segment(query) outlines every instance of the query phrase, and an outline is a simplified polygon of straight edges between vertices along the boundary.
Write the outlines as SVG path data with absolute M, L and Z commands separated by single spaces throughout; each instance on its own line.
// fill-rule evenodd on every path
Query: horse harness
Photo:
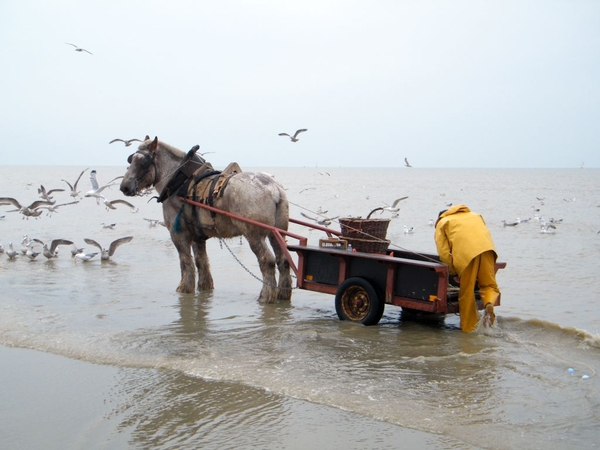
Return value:
M 195 154 L 197 148 L 193 148 L 188 153 L 184 161 L 168 182 L 156 201 L 160 203 L 175 195 L 214 207 L 214 200 L 222 195 L 232 175 L 243 172 L 237 163 L 232 162 L 222 171 L 215 170 L 212 165 Z M 200 239 L 209 239 L 201 229 L 209 225 L 201 223 L 199 214 L 192 214 L 196 230 L 201 234 Z M 183 203 L 176 222 L 180 220 L 185 203 Z M 217 213 L 211 211 L 210 216 L 213 220 Z M 175 229 L 180 229 L 179 224 Z

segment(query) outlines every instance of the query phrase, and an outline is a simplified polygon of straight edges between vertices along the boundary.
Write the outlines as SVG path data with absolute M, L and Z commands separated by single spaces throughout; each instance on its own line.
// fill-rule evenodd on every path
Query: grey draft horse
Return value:
M 274 303 L 277 299 L 286 300 L 291 298 L 292 280 L 289 264 L 283 251 L 270 230 L 227 217 L 221 214 L 212 214 L 207 210 L 182 202 L 177 195 L 172 195 L 162 202 L 164 221 L 179 255 L 182 279 L 176 291 L 184 293 L 195 293 L 195 273 L 197 268 L 198 276 L 197 287 L 199 291 L 214 289 L 206 247 L 206 240 L 211 237 L 230 238 L 244 235 L 258 261 L 263 280 L 263 284 L 258 301 L 265 303 Z M 213 207 L 284 230 L 289 228 L 289 206 L 284 188 L 269 175 L 263 173 L 241 172 L 233 175 L 229 180 L 221 195 L 214 199 Z M 147 138 L 127 160 L 130 164 L 119 187 L 125 196 L 134 196 L 153 186 L 160 195 L 172 176 L 182 166 L 186 153 L 158 140 Z M 267 237 L 275 254 L 270 250 L 266 242 Z M 279 272 L 279 281 L 276 280 L 276 265 Z

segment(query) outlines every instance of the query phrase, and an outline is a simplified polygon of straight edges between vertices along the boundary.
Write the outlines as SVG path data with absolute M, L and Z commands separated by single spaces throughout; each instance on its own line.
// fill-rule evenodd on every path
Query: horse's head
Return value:
M 127 196 L 135 196 L 141 191 L 156 184 L 157 180 L 157 170 L 155 161 L 156 155 L 156 151 L 158 147 L 158 138 L 156 137 L 152 141 L 147 135 L 145 140 L 139 147 L 137 151 L 129 156 L 127 161 L 130 164 L 126 172 L 120 185 L 120 190 Z

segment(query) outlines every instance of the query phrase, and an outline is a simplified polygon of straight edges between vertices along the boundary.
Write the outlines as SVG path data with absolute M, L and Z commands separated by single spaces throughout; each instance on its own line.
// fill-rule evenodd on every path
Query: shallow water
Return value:
M 437 435 L 436 447 L 452 448 L 595 448 L 598 437 L 600 326 L 594 295 L 600 288 L 597 274 L 600 261 L 600 170 L 410 169 L 266 168 L 287 188 L 292 218 L 324 208 L 329 216 L 367 215 L 371 210 L 406 194 L 399 217 L 393 219 L 387 233 L 394 246 L 418 252 L 435 252 L 430 222 L 449 203 L 465 203 L 485 217 L 506 268 L 498 273 L 503 305 L 497 308 L 498 324 L 492 335 L 460 333 L 457 316 L 448 316 L 441 324 L 403 320 L 400 308 L 388 307 L 379 326 L 365 327 L 338 321 L 331 296 L 295 289 L 291 302 L 260 306 L 256 301 L 260 287 L 256 262 L 246 243 L 208 241 L 216 290 L 187 296 L 174 292 L 179 280 L 179 264 L 165 227 L 150 228 L 144 218 L 161 219 L 160 206 L 144 197 L 132 199 L 140 210 L 136 215 L 124 208 L 109 212 L 87 197 L 78 204 L 61 207 L 55 215 L 26 220 L 0 206 L 0 243 L 18 246 L 24 234 L 44 240 L 67 238 L 82 246 L 86 236 L 107 245 L 119 236 L 134 235 L 133 241 L 118 248 L 111 261 L 73 261 L 66 246 L 55 260 L 19 258 L 13 262 L 0 254 L 0 283 L 3 292 L 0 319 L 0 345 L 35 349 L 132 371 L 121 378 L 113 400 L 115 414 L 133 444 L 169 448 L 201 442 L 205 448 L 227 448 L 225 439 L 245 443 L 252 428 L 282 440 L 256 443 L 261 448 L 294 448 L 284 431 L 295 420 L 309 424 L 317 413 L 328 416 L 322 436 L 360 431 L 365 442 L 379 442 L 378 448 L 393 447 L 395 426 Z M 28 202 L 35 200 L 40 182 L 48 189 L 67 186 L 59 180 L 75 178 L 83 167 L 0 167 L 0 194 Z M 534 215 L 563 219 L 553 235 L 541 234 Z M 125 168 L 97 168 L 100 183 L 123 173 Z M 324 234 L 294 225 L 291 229 L 315 242 Z M 517 217 L 532 219 L 515 227 L 504 227 L 501 221 L 513 222 Z M 316 445 L 322 437 L 308 433 L 303 443 Z M 56 193 L 57 202 L 69 201 L 68 193 Z M 103 229 L 99 223 L 117 223 L 114 230 Z M 116 188 L 110 188 L 111 199 L 122 197 Z M 89 190 L 89 181 L 84 174 L 81 190 Z M 403 234 L 404 225 L 415 228 L 414 234 Z M 305 408 L 303 401 L 323 409 Z

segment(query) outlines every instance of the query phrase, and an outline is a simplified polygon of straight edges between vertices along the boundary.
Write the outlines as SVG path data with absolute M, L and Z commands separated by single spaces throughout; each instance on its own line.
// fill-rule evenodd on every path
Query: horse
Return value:
M 154 186 L 163 205 L 164 222 L 173 243 L 179 254 L 181 279 L 176 291 L 190 294 L 195 292 L 195 273 L 198 273 L 197 290 L 202 291 L 215 289 L 206 250 L 206 240 L 212 237 L 229 238 L 244 236 L 257 259 L 262 276 L 262 287 L 258 300 L 262 303 L 273 303 L 277 300 L 291 300 L 292 281 L 289 262 L 271 230 L 230 218 L 222 214 L 214 214 L 202 208 L 181 201 L 178 194 L 164 195 L 169 182 L 180 169 L 192 152 L 186 153 L 155 138 L 151 140 L 148 136 L 128 159 L 129 165 L 120 185 L 121 192 L 126 196 L 135 196 Z M 286 231 L 289 224 L 289 205 L 285 191 L 281 184 L 266 173 L 241 172 L 232 175 L 223 189 L 213 200 L 213 207 Z M 197 152 L 193 157 L 203 163 L 207 163 Z M 276 266 L 279 272 L 278 283 L 276 277 Z M 267 244 L 267 237 L 273 250 Z

